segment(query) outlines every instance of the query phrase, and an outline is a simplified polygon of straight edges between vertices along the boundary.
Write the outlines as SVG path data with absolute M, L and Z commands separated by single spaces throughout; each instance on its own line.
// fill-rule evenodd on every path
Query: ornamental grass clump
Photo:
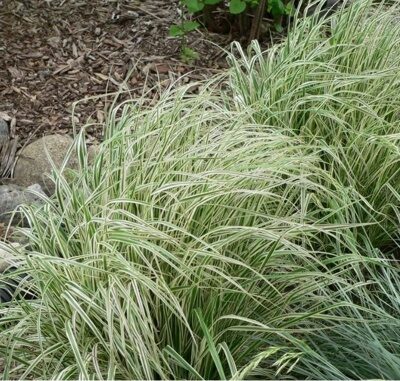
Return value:
M 89 164 L 83 132 L 76 137 L 75 148 L 78 153 L 79 170 L 67 173 L 62 168 L 54 171 L 55 195 L 41 206 L 22 209 L 30 225 L 28 248 L 20 252 L 24 262 L 20 270 L 30 278 L 21 286 L 37 297 L 32 300 L 15 300 L 0 307 L 0 357 L 4 359 L 3 379 L 262 379 L 291 378 L 331 379 L 400 378 L 400 278 L 396 255 L 399 223 L 398 126 L 397 115 L 400 47 L 396 21 L 398 9 L 376 11 L 363 1 L 329 19 L 298 21 L 286 42 L 262 54 L 256 44 L 250 56 L 232 57 L 231 73 L 203 84 L 199 95 L 189 95 L 186 87 L 165 91 L 156 107 L 144 108 L 138 99 L 118 106 L 108 115 L 105 138 L 93 163 Z
M 389 9 L 385 4 L 371 8 L 369 2 L 360 1 L 342 10 L 340 15 L 327 22 L 311 18 L 297 25 L 284 43 L 273 47 L 265 55 L 255 43 L 248 55 L 236 44 L 236 58 L 232 60 L 232 85 L 234 89 L 237 109 L 252 113 L 255 123 L 270 125 L 277 129 L 289 130 L 305 143 L 313 146 L 313 152 L 319 152 L 320 166 L 344 187 L 365 201 L 356 207 L 355 221 L 371 222 L 365 233 L 375 246 L 382 248 L 391 243 L 393 235 L 398 231 L 398 216 L 400 180 L 399 151 L 400 112 L 399 73 L 400 61 L 399 48 L 400 36 L 398 6 Z M 368 210 L 364 209 L 365 202 L 369 205 Z

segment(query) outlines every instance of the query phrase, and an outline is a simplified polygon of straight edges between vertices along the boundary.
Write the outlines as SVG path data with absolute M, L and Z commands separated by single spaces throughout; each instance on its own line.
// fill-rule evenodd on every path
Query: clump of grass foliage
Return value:
M 38 298 L 32 301 L 17 300 L 0 306 L 0 355 L 4 360 L 3 378 L 76 379 L 264 379 L 287 378 L 335 379 L 400 378 L 400 289 L 398 235 L 399 231 L 400 49 L 399 8 L 372 7 L 360 0 L 327 20 L 307 19 L 296 22 L 287 40 L 263 53 L 255 43 L 247 54 L 236 45 L 229 74 L 206 83 L 198 96 L 187 95 L 187 88 L 172 89 L 162 95 L 159 104 L 148 109 L 133 101 L 116 108 L 108 117 L 105 139 L 93 164 L 88 164 L 83 133 L 75 139 L 81 168 L 66 177 L 61 169 L 55 175 L 56 195 L 39 207 L 23 209 L 33 229 L 29 232 L 30 248 L 21 253 L 21 270 L 32 278 L 25 284 Z

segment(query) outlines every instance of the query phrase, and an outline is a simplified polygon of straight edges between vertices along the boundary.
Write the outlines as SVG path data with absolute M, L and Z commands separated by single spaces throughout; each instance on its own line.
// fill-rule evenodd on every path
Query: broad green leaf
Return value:
M 200 0 L 182 0 L 182 2 L 187 8 L 189 12 L 194 13 L 201 11 L 204 7 L 204 2 Z
M 239 14 L 243 12 L 246 8 L 246 4 L 244 0 L 231 0 L 229 6 L 230 13 L 235 14 Z
M 222 0 L 204 0 L 204 3 L 207 5 L 214 5 L 220 3 L 221 3 Z
M 282 1 L 283 0 L 270 0 L 268 3 L 268 11 L 272 13 L 275 16 L 282 15 L 286 14 L 286 10 L 285 5 Z
M 171 25 L 169 29 L 169 35 L 173 37 L 177 37 L 182 36 L 186 33 L 185 32 L 180 25 Z
M 189 32 L 194 30 L 198 28 L 201 25 L 198 22 L 194 21 L 187 21 L 183 23 L 182 27 L 184 32 Z

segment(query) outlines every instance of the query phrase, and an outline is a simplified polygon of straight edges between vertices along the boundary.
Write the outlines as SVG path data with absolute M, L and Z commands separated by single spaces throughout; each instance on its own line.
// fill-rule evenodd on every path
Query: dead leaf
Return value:
M 157 72 L 161 74 L 165 74 L 169 72 L 171 69 L 169 65 L 163 64 L 157 64 L 155 68 Z

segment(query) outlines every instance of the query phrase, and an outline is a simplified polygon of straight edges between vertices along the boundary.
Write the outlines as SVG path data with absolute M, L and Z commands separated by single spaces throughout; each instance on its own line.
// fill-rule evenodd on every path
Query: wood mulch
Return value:
M 169 26 L 179 20 L 177 0 L 25 0 L 0 0 L 0 115 L 11 120 L 13 131 L 18 137 L 20 146 L 33 137 L 54 133 L 71 134 L 73 124 L 79 126 L 89 123 L 93 126 L 89 132 L 89 140 L 94 141 L 101 139 L 102 124 L 109 105 L 114 98 L 101 96 L 121 90 L 125 91 L 125 97 L 137 97 L 157 84 L 165 87 L 186 73 L 184 81 L 196 81 L 204 79 L 221 70 L 225 65 L 223 50 L 229 43 L 229 36 L 207 33 L 198 31 L 190 36 L 190 46 L 199 52 L 200 59 L 192 66 L 180 62 L 180 41 L 168 36 Z M 156 97 L 156 91 L 148 93 L 149 98 Z M 78 101 L 77 105 L 72 116 L 73 103 Z

